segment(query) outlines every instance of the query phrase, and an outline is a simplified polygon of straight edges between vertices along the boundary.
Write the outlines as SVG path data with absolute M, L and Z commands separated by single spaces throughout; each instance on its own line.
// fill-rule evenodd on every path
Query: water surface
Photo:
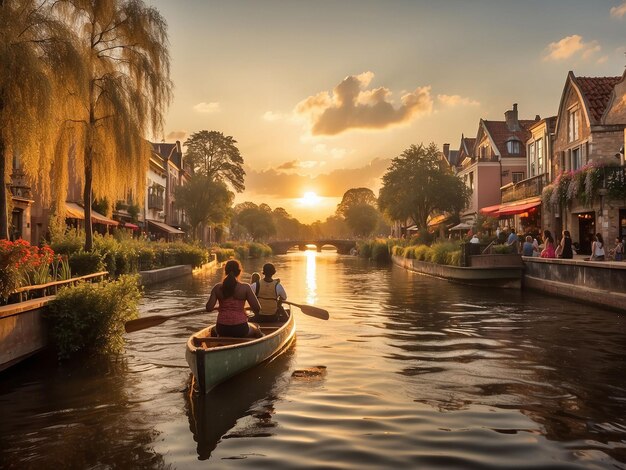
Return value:
M 377 266 L 358 258 L 308 251 L 273 258 L 291 300 L 327 308 L 332 318 L 326 322 L 296 312 L 298 327 L 297 340 L 286 353 L 223 384 L 203 398 L 188 394 L 190 373 L 183 356 L 186 337 L 215 318 L 214 313 L 179 318 L 127 336 L 127 351 L 116 360 L 99 359 L 86 364 L 33 361 L 0 376 L 0 468 L 225 468 L 495 468 L 626 468 L 626 327 L 624 315 L 538 294 L 457 285 L 387 266 Z M 144 315 L 174 313 L 202 305 L 219 276 L 217 272 L 175 280 L 147 290 L 141 309 Z M 245 276 L 261 267 L 262 261 L 249 261 Z

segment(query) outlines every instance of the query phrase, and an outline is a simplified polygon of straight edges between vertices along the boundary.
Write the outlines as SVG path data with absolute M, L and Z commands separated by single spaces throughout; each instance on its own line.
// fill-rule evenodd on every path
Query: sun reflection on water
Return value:
M 317 291 L 316 268 L 316 251 L 308 250 L 304 252 L 307 260 L 306 265 L 306 302 L 310 304 L 314 304 L 317 298 Z

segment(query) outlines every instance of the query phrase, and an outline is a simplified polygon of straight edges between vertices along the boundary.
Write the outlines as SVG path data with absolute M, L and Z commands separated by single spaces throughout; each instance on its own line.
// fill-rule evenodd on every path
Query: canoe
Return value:
M 291 313 L 285 323 L 263 323 L 259 325 L 265 336 L 258 338 L 241 338 L 215 337 L 211 336 L 212 325 L 192 335 L 187 342 L 185 356 L 194 377 L 194 388 L 204 395 L 217 385 L 238 374 L 282 352 L 291 342 L 295 338 L 296 326 L 294 317 Z

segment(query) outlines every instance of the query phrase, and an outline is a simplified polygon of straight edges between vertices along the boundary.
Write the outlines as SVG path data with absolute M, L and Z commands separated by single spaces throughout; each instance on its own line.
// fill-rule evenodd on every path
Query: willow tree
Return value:
M 83 201 L 85 213 L 85 250 L 91 250 L 93 241 L 91 218 L 91 204 L 95 196 L 113 201 L 120 199 L 130 190 L 142 195 L 145 185 L 145 175 L 152 149 L 145 136 L 150 132 L 157 136 L 161 133 L 164 113 L 170 101 L 172 85 L 169 76 L 169 54 L 166 22 L 155 8 L 147 6 L 140 0 L 71 0 L 62 7 L 68 21 L 75 26 L 78 45 L 83 55 L 83 61 L 87 66 L 81 78 L 83 87 L 72 94 L 73 112 L 66 122 L 64 137 L 60 142 L 70 153 L 83 187 Z
M 72 41 L 72 33 L 64 22 L 57 15 L 56 2 L 25 0 L 0 0 L 0 185 L 0 238 L 8 238 L 8 203 L 10 196 L 6 189 L 10 176 L 11 164 L 14 159 L 31 180 L 37 184 L 45 202 L 50 196 L 50 169 L 63 163 L 56 159 L 67 158 L 55 151 L 55 137 L 59 129 L 59 115 L 64 112 L 66 86 L 71 83 L 77 85 L 73 79 L 82 68 L 82 63 Z

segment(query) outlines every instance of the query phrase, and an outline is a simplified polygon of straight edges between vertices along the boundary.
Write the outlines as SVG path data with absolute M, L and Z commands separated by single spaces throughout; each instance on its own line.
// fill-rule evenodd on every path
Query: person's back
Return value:
M 275 322 L 280 320 L 284 310 L 279 304 L 279 300 L 287 300 L 287 295 L 279 279 L 273 279 L 276 270 L 273 264 L 268 263 L 263 266 L 263 272 L 264 278 L 251 285 L 258 298 L 261 308 L 259 313 L 252 318 L 252 321 L 261 323 L 266 322 Z
M 257 337 L 262 336 L 261 331 L 253 325 L 249 325 L 245 307 L 246 300 L 250 305 L 252 311 L 257 313 L 261 310 L 258 300 L 249 285 L 238 282 L 238 278 L 241 273 L 241 266 L 237 260 L 229 260 L 225 266 L 225 276 L 222 282 L 215 285 L 212 290 L 206 305 L 207 312 L 213 310 L 217 304 L 218 314 L 215 329 L 219 336 L 232 337 Z
M 532 257 L 534 253 L 535 249 L 535 248 L 533 244 L 533 240 L 531 236 L 527 236 L 525 241 L 523 245 L 522 252 L 523 256 L 527 256 Z

